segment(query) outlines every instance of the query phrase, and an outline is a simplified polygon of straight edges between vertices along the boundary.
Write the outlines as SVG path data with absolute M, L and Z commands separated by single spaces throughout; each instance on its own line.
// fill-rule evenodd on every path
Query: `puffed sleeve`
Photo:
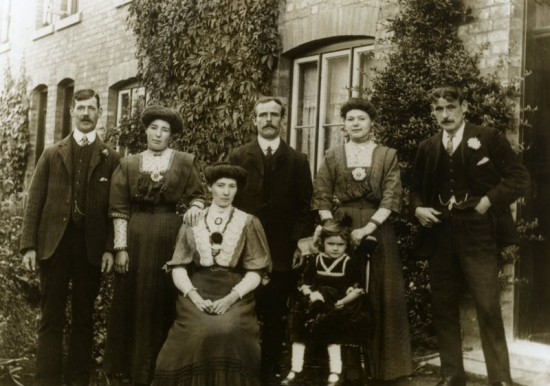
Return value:
M 313 210 L 331 210 L 333 206 L 333 199 L 335 188 L 335 177 L 330 168 L 332 153 L 330 149 L 326 154 L 315 178 L 314 185 L 313 197 L 311 206 Z
M 172 268 L 177 266 L 181 266 L 190 264 L 193 260 L 194 255 L 197 253 L 195 246 L 192 229 L 190 226 L 184 223 L 180 228 L 178 234 L 175 248 L 172 259 L 166 263 L 164 269 L 168 271 Z
M 242 265 L 247 270 L 264 270 L 271 271 L 272 264 L 268 245 L 265 233 L 259 220 L 254 216 L 250 216 L 251 218 L 249 222 L 245 225 L 244 233 L 245 231 L 245 243 L 242 258 Z
M 385 155 L 383 167 L 383 172 L 381 184 L 381 192 L 382 198 L 379 205 L 380 208 L 385 208 L 397 213 L 400 213 L 402 202 L 402 187 L 400 175 L 400 170 L 397 156 L 394 149 L 389 149 Z
M 128 220 L 130 217 L 130 189 L 128 179 L 128 159 L 124 158 L 114 172 L 112 178 L 110 191 L 108 216 L 112 218 L 120 218 Z

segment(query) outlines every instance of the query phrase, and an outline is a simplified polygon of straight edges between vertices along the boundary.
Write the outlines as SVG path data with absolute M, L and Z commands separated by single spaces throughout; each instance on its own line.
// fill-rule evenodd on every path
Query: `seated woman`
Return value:
M 292 311 L 291 320 L 292 357 L 291 371 L 280 385 L 302 385 L 304 381 L 302 374 L 306 342 L 320 342 L 327 345 L 330 373 L 327 383 L 328 386 L 343 385 L 342 374 L 341 343 L 357 343 L 358 336 L 362 335 L 369 319 L 367 298 L 361 284 L 360 259 L 350 257 L 347 252 L 351 249 L 351 227 L 331 219 L 326 221 L 320 230 L 318 237 L 314 236 L 315 244 L 321 253 L 308 255 L 299 288 L 299 295 Z
M 153 385 L 198 385 L 259 386 L 260 364 L 259 326 L 255 315 L 255 303 L 252 291 L 258 286 L 265 271 L 270 269 L 271 263 L 267 242 L 262 226 L 257 218 L 233 207 L 232 203 L 238 188 L 244 185 L 246 178 L 246 171 L 240 167 L 227 164 L 218 164 L 204 170 L 209 190 L 212 194 L 212 203 L 196 226 L 182 225 L 172 260 L 167 263 L 176 286 L 181 292 L 177 301 L 177 318 L 158 357 Z

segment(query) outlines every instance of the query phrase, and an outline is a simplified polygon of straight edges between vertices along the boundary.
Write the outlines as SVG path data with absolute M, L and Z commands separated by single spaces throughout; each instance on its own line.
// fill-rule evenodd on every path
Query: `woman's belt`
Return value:
M 379 203 L 372 202 L 365 199 L 356 199 L 358 200 L 353 200 L 344 202 L 343 201 L 341 205 L 342 207 L 363 208 L 368 208 L 377 209 L 379 205 Z
M 138 204 L 133 206 L 133 211 L 136 212 L 162 213 L 176 213 L 176 205 L 174 204 L 156 204 L 158 205 L 150 204 Z

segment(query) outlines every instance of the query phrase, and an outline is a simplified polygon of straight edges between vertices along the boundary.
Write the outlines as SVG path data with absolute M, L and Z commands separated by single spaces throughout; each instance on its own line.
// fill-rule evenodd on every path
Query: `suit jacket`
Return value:
M 268 202 L 264 198 L 264 155 L 256 138 L 254 140 L 232 151 L 229 156 L 229 162 L 242 167 L 247 170 L 247 182 L 244 188 L 238 190 L 234 203 L 236 207 L 259 218 L 266 233 L 273 262 L 273 269 L 279 271 L 291 269 L 292 258 L 297 242 L 301 238 L 311 235 L 313 230 L 310 208 L 313 187 L 311 173 L 306 155 L 298 152 L 281 140 L 280 146 L 274 154 L 272 159 L 271 182 Z
M 466 123 L 463 136 L 460 156 L 466 168 L 468 183 L 473 195 L 480 198 L 486 194 L 491 203 L 490 214 L 494 217 L 495 237 L 498 245 L 502 246 L 513 243 L 517 238 L 515 228 L 509 206 L 527 190 L 529 183 L 529 176 L 518 155 L 514 152 L 505 136 L 495 129 Z M 436 189 L 439 182 L 436 178 L 436 172 L 441 156 L 442 131 L 422 142 L 419 146 L 413 169 L 410 193 L 410 209 L 413 215 L 417 207 L 433 207 L 436 199 Z M 422 255 L 427 245 L 433 243 L 430 239 L 430 232 L 435 228 L 421 228 L 418 239 L 417 252 Z
M 73 145 L 72 135 L 70 135 L 45 150 L 37 164 L 29 190 L 27 204 L 25 209 L 20 248 L 22 253 L 29 249 L 36 249 L 38 260 L 47 259 L 53 255 L 59 244 L 71 218 L 71 202 L 73 195 L 73 159 L 71 150 Z M 107 215 L 111 180 L 111 176 L 119 163 L 119 155 L 104 143 L 97 136 L 94 151 L 91 156 L 88 172 L 85 212 L 85 234 L 87 257 L 92 264 L 100 265 L 103 252 L 113 250 L 113 230 L 112 223 Z

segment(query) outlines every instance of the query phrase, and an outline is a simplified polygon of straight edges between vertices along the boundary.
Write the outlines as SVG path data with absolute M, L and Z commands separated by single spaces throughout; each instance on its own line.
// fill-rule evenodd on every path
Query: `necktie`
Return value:
M 454 134 L 449 134 L 448 137 L 447 142 L 445 148 L 447 152 L 450 156 L 453 154 L 453 142 Z
M 89 142 L 87 136 L 83 136 L 83 137 L 80 142 L 80 146 L 83 147 L 87 146 L 88 144 L 89 146 Z
M 272 149 L 269 145 L 266 150 L 266 157 L 267 161 L 270 161 L 273 155 Z

